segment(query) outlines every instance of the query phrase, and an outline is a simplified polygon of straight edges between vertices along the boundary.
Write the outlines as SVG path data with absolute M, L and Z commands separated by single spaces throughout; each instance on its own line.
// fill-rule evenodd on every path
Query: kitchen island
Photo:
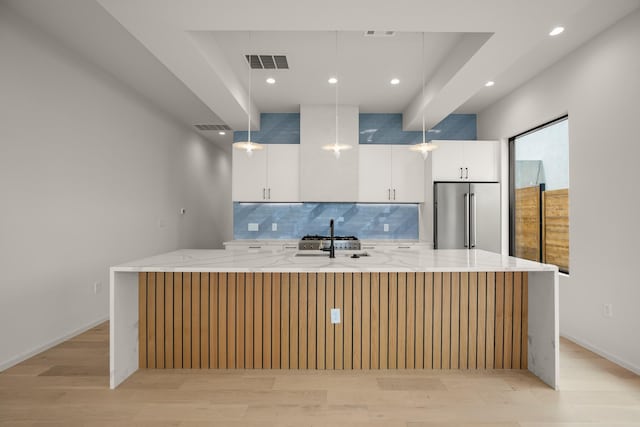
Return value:
M 320 253 L 299 256 L 297 251 L 269 251 L 248 253 L 220 250 L 180 250 L 112 267 L 110 279 L 110 384 L 113 389 L 139 368 L 176 369 L 527 369 L 551 387 L 558 388 L 558 271 L 556 267 L 479 250 L 434 250 L 419 248 L 369 251 L 359 258 L 351 258 L 348 253 L 338 253 L 333 260 Z

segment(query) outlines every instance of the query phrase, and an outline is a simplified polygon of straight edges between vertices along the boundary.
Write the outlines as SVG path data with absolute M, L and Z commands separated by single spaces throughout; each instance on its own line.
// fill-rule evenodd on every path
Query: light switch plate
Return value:
M 331 315 L 331 323 L 334 324 L 339 324 L 340 322 L 340 309 L 338 308 L 332 308 L 330 313 Z
M 277 223 L 272 223 L 272 225 L 271 230 L 274 231 L 274 232 L 278 230 L 278 226 Z
M 259 231 L 259 224 L 257 223 L 248 223 L 248 231 Z
M 389 224 L 384 224 L 384 227 L 383 225 L 384 232 L 389 232 Z

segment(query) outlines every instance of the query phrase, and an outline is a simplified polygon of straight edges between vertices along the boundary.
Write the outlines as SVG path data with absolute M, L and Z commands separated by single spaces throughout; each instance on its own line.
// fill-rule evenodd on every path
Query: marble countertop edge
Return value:
M 217 272 L 262 273 L 282 272 L 286 273 L 339 272 L 499 272 L 540 271 L 558 271 L 558 267 L 480 250 L 435 250 L 423 248 L 407 249 L 372 250 L 366 251 L 369 255 L 354 260 L 342 251 L 335 260 L 324 256 L 310 256 L 296 257 L 294 251 L 267 251 L 243 252 L 220 250 L 201 250 L 183 249 L 121 264 L 111 267 L 111 272 Z

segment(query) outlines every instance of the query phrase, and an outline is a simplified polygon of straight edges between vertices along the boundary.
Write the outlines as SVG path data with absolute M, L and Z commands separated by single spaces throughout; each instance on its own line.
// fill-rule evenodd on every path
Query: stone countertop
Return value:
M 458 272 L 491 271 L 495 272 L 520 271 L 558 271 L 556 266 L 544 264 L 481 250 L 436 250 L 418 247 L 410 249 L 383 249 L 356 251 L 360 253 L 366 252 L 370 255 L 354 259 L 349 257 L 354 251 L 336 251 L 336 259 L 329 259 L 327 253 L 315 256 L 295 256 L 299 251 L 259 251 L 248 253 L 235 251 L 183 249 L 138 260 L 111 267 L 111 272 L 253 272 L 257 273 L 276 272 Z M 308 255 L 312 251 L 302 251 Z

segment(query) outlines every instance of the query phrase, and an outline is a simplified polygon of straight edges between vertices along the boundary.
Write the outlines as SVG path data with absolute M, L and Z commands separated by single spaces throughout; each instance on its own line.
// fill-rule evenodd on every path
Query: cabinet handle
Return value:
M 465 168 L 466 176 L 465 174 L 465 179 L 469 179 L 468 174 L 468 168 Z
M 249 249 L 260 249 L 263 247 L 261 246 L 249 246 Z
M 460 179 L 463 179 L 463 169 L 461 166 L 460 171 Z
M 469 193 L 465 193 L 464 196 L 464 245 L 465 249 L 470 247 L 469 240 L 469 224 L 470 220 L 469 215 Z
M 396 198 L 396 189 L 393 189 L 393 199 L 395 202 Z
M 388 200 L 391 200 L 391 189 L 388 189 Z
M 263 200 L 266 200 L 266 188 L 263 188 Z
M 267 190 L 267 199 L 270 200 L 271 198 L 270 193 L 271 189 L 269 187 Z
M 470 230 L 470 248 L 475 248 L 476 246 L 477 229 L 476 222 L 476 204 L 475 193 L 471 193 L 470 196 L 470 226 L 469 224 Z

